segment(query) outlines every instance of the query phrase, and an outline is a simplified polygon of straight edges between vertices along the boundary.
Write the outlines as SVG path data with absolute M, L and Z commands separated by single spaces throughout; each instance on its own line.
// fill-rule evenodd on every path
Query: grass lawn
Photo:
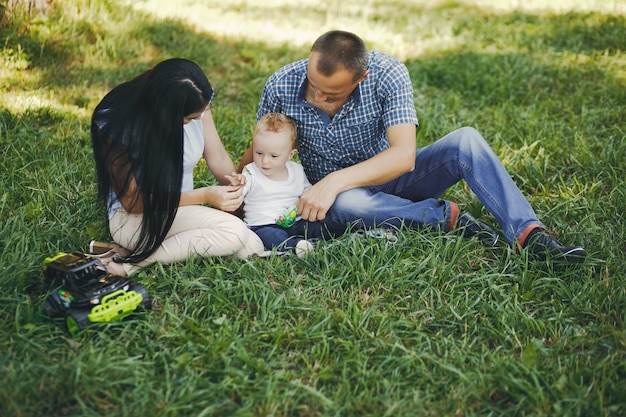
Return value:
M 626 411 L 626 4 L 624 0 L 589 1 L 531 1 L 271 0 L 72 0 L 52 2 L 46 12 L 28 15 L 0 0 L 0 279 L 0 416 L 471 416 L 624 416 Z M 394 246 L 382 240 L 349 236 L 321 244 L 309 258 L 275 257 L 245 261 L 232 258 L 199 260 L 147 268 L 134 277 L 153 297 L 154 309 L 121 323 L 92 327 L 73 338 L 41 315 L 40 302 L 48 289 L 42 277 L 42 260 L 61 251 L 86 250 L 90 239 L 109 240 L 104 210 L 96 204 L 95 175 L 89 133 L 90 112 L 108 90 L 168 57 L 186 57 L 198 62 L 218 91 L 212 111 L 225 146 L 236 163 L 250 141 L 257 103 L 266 78 L 282 65 L 307 56 L 310 45 L 319 34 L 335 27 L 359 33 L 370 47 L 402 58 L 411 73 L 420 123 L 417 146 L 428 144 L 459 126 L 470 125 L 482 132 L 543 221 L 563 243 L 584 245 L 590 257 L 575 268 L 536 264 L 506 248 L 491 249 L 453 235 L 403 230 Z M 445 195 L 489 224 L 497 225 L 462 182 Z M 214 182 L 204 166 L 197 166 L 197 185 Z

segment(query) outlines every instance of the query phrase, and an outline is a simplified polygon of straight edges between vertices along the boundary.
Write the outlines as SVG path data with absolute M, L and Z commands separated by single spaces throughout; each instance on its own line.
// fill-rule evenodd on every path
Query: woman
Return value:
M 166 263 L 183 260 L 191 256 L 219 256 L 235 254 L 243 258 L 263 251 L 263 245 L 257 235 L 250 231 L 240 219 L 223 211 L 234 211 L 241 205 L 243 198 L 241 186 L 231 186 L 226 176 L 235 172 L 235 168 L 218 135 L 209 106 L 214 92 L 206 76 L 195 63 L 182 59 L 168 59 L 135 78 L 116 87 L 103 98 L 92 115 L 91 133 L 98 180 L 99 199 L 107 204 L 110 231 L 114 241 L 129 251 L 118 247 L 101 258 L 111 273 L 128 275 L 156 261 Z M 200 157 L 204 158 L 209 169 L 222 185 L 193 189 L 193 170 Z

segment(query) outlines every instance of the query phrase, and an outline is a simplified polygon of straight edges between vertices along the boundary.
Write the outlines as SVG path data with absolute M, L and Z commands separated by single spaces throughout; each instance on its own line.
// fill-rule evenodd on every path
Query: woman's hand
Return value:
M 205 203 L 225 212 L 235 212 L 243 203 L 243 188 L 239 185 L 227 185 L 225 186 L 210 186 L 201 188 L 204 192 L 206 200 Z
M 213 186 L 201 187 L 193 190 L 182 192 L 179 204 L 181 206 L 206 204 L 220 210 L 228 212 L 234 212 L 243 204 L 243 186 L 223 185 L 215 185 Z

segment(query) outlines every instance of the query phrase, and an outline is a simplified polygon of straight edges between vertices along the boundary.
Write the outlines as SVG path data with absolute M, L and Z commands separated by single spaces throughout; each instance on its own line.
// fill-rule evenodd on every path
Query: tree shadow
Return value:
M 626 32 L 626 19 L 622 16 L 609 16 L 596 13 L 540 16 L 515 12 L 508 14 L 483 16 L 482 22 L 469 24 L 465 18 L 459 20 L 454 29 L 458 37 L 481 38 L 482 42 L 493 47 L 487 52 L 475 52 L 462 47 L 428 53 L 420 57 L 406 60 L 414 87 L 418 112 L 426 106 L 428 112 L 429 100 L 435 100 L 441 108 L 449 108 L 461 120 L 465 116 L 488 125 L 495 113 L 506 118 L 514 136 L 526 136 L 531 129 L 524 123 L 528 120 L 555 122 L 568 126 L 572 132 L 584 132 L 597 142 L 597 149 L 602 155 L 605 142 L 624 137 L 620 127 L 626 120 L 626 87 L 608 56 L 621 54 L 625 45 L 622 34 Z M 508 107 L 504 114 L 497 112 Z M 436 118 L 440 114 L 430 112 Z
M 552 46 L 557 51 L 566 51 L 576 54 L 582 53 L 587 55 L 604 54 L 614 55 L 623 51 L 626 47 L 626 17 L 622 15 L 607 15 L 596 13 L 581 14 L 577 13 L 569 13 L 564 15 L 552 16 L 545 19 L 541 26 L 543 30 L 538 32 L 537 37 L 545 39 L 547 44 Z

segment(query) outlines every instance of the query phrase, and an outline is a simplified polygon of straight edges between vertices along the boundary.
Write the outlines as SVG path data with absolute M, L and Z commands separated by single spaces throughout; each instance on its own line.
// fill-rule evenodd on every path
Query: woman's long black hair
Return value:
M 97 174 L 99 199 L 104 202 L 109 201 L 110 192 L 114 190 L 119 200 L 125 197 L 134 179 L 138 189 L 137 197 L 143 208 L 142 226 L 134 240 L 135 244 L 129 256 L 118 261 L 137 263 L 145 259 L 159 247 L 171 227 L 179 204 L 183 171 L 183 120 L 186 116 L 205 110 L 213 96 L 213 89 L 203 71 L 193 62 L 185 59 L 168 59 L 135 78 L 116 87 L 107 94 L 97 106 L 92 116 L 91 134 Z

